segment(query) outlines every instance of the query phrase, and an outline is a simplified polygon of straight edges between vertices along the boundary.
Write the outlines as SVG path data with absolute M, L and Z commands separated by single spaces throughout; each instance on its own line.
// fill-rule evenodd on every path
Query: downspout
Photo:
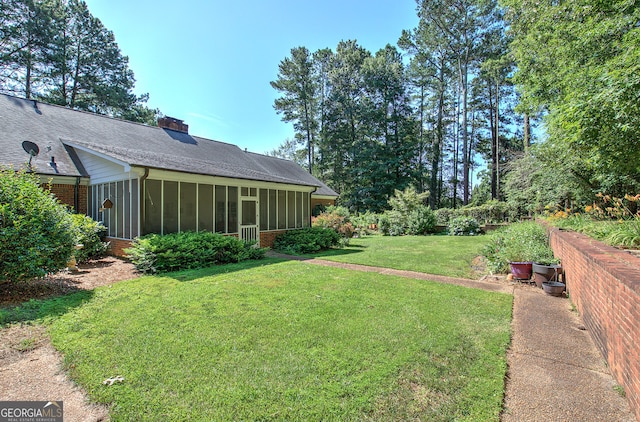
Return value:
M 140 234 L 144 233 L 145 222 L 144 218 L 145 214 L 145 195 L 144 197 L 145 189 L 145 182 L 149 175 L 149 168 L 145 167 L 143 176 L 140 177 L 139 198 L 139 216 L 140 222 L 138 230 Z
M 81 179 L 81 177 L 76 177 L 76 182 L 74 186 L 74 208 L 76 213 L 79 213 L 79 187 Z

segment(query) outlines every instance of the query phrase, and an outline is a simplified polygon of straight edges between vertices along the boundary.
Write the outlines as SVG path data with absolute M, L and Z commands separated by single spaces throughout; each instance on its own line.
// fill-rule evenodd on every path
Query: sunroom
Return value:
M 245 240 L 269 245 L 272 237 L 284 230 L 308 227 L 310 223 L 310 200 L 314 187 L 229 179 L 198 175 L 192 175 L 160 170 L 149 170 L 147 177 L 128 177 L 127 179 L 90 185 L 88 192 L 88 214 L 108 228 L 108 236 L 113 239 L 129 240 L 141 235 L 152 233 L 164 234 L 185 231 L 209 231 L 237 236 Z M 143 188 L 139 195 L 141 180 Z

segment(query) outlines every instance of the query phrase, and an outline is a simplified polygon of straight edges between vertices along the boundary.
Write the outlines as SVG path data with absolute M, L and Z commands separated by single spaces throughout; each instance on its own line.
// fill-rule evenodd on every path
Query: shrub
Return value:
M 349 214 L 347 209 L 343 207 L 328 207 L 325 212 L 322 213 L 316 217 L 312 217 L 312 226 L 332 229 L 342 236 L 342 237 L 348 244 L 348 240 L 353 236 L 354 228 L 349 219 Z
M 390 231 L 390 227 L 391 223 L 389 215 L 389 211 L 379 215 L 378 222 L 378 228 L 379 232 L 386 236 L 387 235 L 389 235 Z
M 388 203 L 391 208 L 405 216 L 423 206 L 426 200 L 429 196 L 429 192 L 418 193 L 416 189 L 412 186 L 409 186 L 403 191 L 396 189 L 393 197 L 389 198 Z
M 108 242 L 102 242 L 101 238 L 106 234 L 106 227 L 101 222 L 97 222 L 85 215 L 78 214 L 71 215 L 76 244 L 80 244 L 84 246 L 75 252 L 75 257 L 78 262 L 84 262 L 92 258 L 102 256 L 106 251 L 108 247 Z
M 449 235 L 469 235 L 473 236 L 481 233 L 481 231 L 478 222 L 474 218 L 461 216 L 462 217 L 456 217 L 451 220 L 448 225 L 448 231 Z
M 364 235 L 376 230 L 379 224 L 380 215 L 369 211 L 350 217 L 351 222 L 354 226 L 354 230 L 357 230 L 360 235 Z
M 412 235 L 426 235 L 435 231 L 436 221 L 435 215 L 431 208 L 426 206 L 420 206 L 409 214 L 406 233 Z
M 455 209 L 449 208 L 441 208 L 435 211 L 437 224 L 442 225 L 448 225 L 450 220 L 454 218 L 463 216 L 473 218 L 477 221 L 485 223 L 501 223 L 514 218 L 516 211 L 507 202 L 492 200 L 478 206 L 467 206 Z
M 487 268 L 493 272 L 503 273 L 508 271 L 509 267 L 509 262 L 537 262 L 543 264 L 552 264 L 557 262 L 549 245 L 547 235 L 543 227 L 534 222 L 523 222 L 521 223 L 515 223 L 503 229 L 497 231 L 491 234 L 487 243 L 483 249 L 482 253 L 487 259 Z
M 49 192 L 42 189 L 39 185 L 37 176 L 23 172 L 18 172 L 8 169 L 0 171 L 0 282 L 21 281 L 43 276 L 51 272 L 56 272 L 65 267 L 74 249 L 75 241 L 71 218 L 65 207 Z
M 151 234 L 134 239 L 131 248 L 125 249 L 127 256 L 134 264 L 139 271 L 146 273 L 164 272 L 206 267 L 211 265 L 238 262 L 249 259 L 259 259 L 265 256 L 265 249 L 255 248 L 255 245 L 244 242 L 234 237 L 204 231 L 202 232 L 183 232 L 164 235 Z
M 435 232 L 436 220 L 434 212 L 427 206 L 421 205 L 406 214 L 396 210 L 387 211 L 379 217 L 379 229 L 382 234 L 391 236 L 412 235 L 424 235 Z
M 448 225 L 450 220 L 456 216 L 456 210 L 455 210 L 451 208 L 441 208 L 434 211 L 436 219 L 437 224 L 440 225 Z
M 401 213 L 394 210 L 389 210 L 391 211 L 386 211 L 380 216 L 379 221 L 379 230 L 383 235 L 388 236 L 399 236 L 405 234 L 406 230 L 406 223 L 405 219 Z
M 313 227 L 288 231 L 277 236 L 274 242 L 274 249 L 279 250 L 283 252 L 295 254 L 306 254 L 328 249 L 334 247 L 340 246 L 341 236 L 335 231 L 331 229 L 320 227 Z

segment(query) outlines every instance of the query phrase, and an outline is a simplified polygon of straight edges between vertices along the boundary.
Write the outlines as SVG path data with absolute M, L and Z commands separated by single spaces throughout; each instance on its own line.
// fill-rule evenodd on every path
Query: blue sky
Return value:
M 306 46 L 311 52 L 327 47 L 334 50 L 340 40 L 354 39 L 373 53 L 387 44 L 396 44 L 402 30 L 414 28 L 418 23 L 415 0 L 335 0 L 313 1 L 274 0 L 268 1 L 248 0 L 176 1 L 156 0 L 85 0 L 92 14 L 113 32 L 123 54 L 129 57 L 130 65 L 136 76 L 136 94 L 150 93 L 149 107 L 160 109 L 164 114 L 184 120 L 191 134 L 235 144 L 250 151 L 263 153 L 279 146 L 286 139 L 294 136 L 291 124 L 283 123 L 273 107 L 273 100 L 279 96 L 269 83 L 277 78 L 278 63 L 290 54 L 291 47 Z

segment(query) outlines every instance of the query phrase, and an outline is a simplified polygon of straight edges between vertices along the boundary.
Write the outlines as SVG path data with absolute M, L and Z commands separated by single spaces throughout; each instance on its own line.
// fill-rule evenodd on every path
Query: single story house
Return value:
M 271 246 L 276 235 L 284 231 L 310 226 L 311 210 L 318 204 L 334 204 L 337 194 L 294 162 L 274 157 L 248 152 L 234 145 L 190 135 L 184 121 L 168 117 L 158 119 L 158 128 L 6 95 L 0 95 L 0 164 L 18 169 L 27 168 L 39 175 L 43 183 L 49 183 L 52 191 L 61 201 L 103 223 L 107 227 L 113 253 L 120 256 L 133 238 L 150 233 L 168 233 L 191 230 L 205 230 L 236 236 L 249 241 L 258 241 L 261 246 Z

